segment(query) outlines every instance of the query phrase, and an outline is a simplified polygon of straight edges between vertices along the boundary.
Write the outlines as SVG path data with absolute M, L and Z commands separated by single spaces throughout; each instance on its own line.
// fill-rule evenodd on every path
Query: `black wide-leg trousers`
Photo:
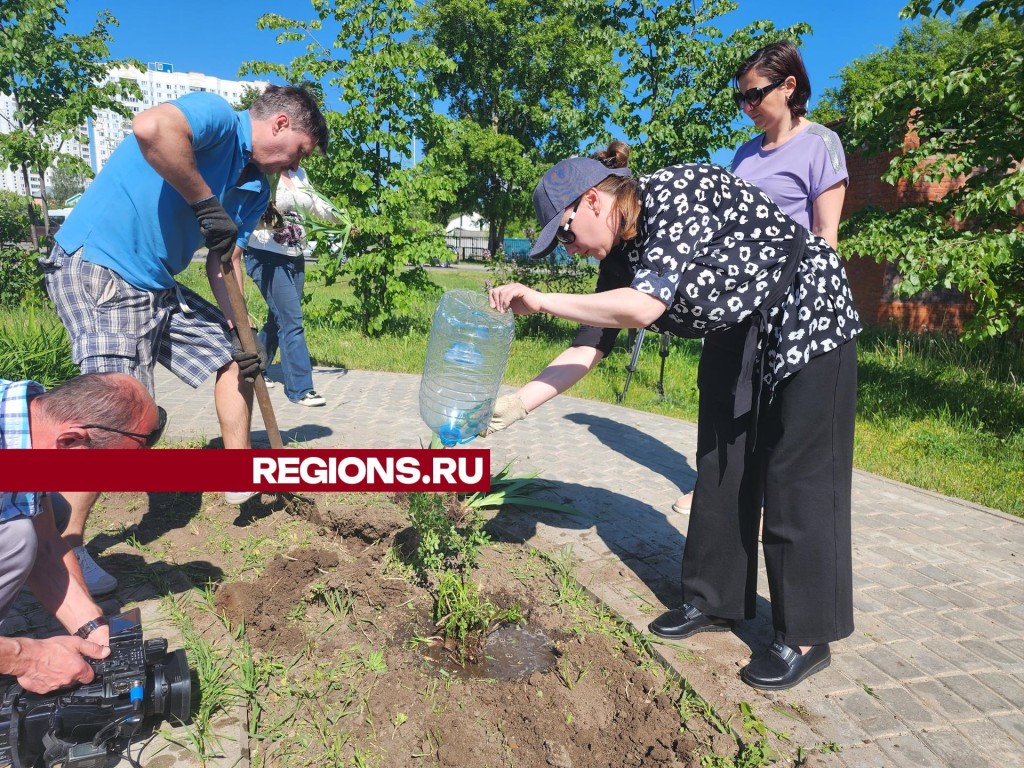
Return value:
M 698 424 L 697 477 L 682 565 L 682 599 L 709 615 L 736 620 L 755 616 L 758 557 L 758 531 L 763 500 L 763 546 L 776 638 L 792 646 L 825 644 L 847 636 L 853 632 L 851 528 L 851 492 L 857 377 L 856 341 L 851 341 L 810 360 L 805 367 L 776 387 L 773 399 L 764 395 L 757 413 L 756 441 L 750 414 L 734 419 L 734 394 L 740 370 L 745 326 L 706 338 L 698 372 L 700 392 Z

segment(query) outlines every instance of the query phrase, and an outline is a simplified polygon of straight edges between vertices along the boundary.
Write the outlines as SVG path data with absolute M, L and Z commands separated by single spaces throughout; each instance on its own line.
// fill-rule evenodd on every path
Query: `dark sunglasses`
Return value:
M 557 241 L 564 245 L 572 244 L 576 238 L 575 234 L 571 229 L 571 224 L 576 214 L 582 199 L 581 197 L 574 206 L 570 215 L 565 224 L 558 229 L 555 236 Z
M 732 93 L 737 105 L 741 109 L 744 102 L 750 106 L 755 107 L 759 105 L 767 94 L 784 83 L 786 78 L 782 78 L 771 83 L 763 87 L 749 89 L 743 93 L 736 91 Z
M 167 420 L 167 413 L 162 407 L 158 406 L 158 425 L 154 430 L 148 433 L 136 433 L 101 425 L 94 424 L 80 425 L 75 428 L 81 429 L 97 429 L 127 436 L 143 440 L 146 448 L 152 448 L 159 440 L 166 426 Z

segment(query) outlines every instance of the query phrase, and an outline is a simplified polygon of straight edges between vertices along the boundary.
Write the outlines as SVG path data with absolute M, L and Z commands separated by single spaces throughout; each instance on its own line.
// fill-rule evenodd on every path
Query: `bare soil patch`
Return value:
M 175 570 L 212 596 L 213 606 L 233 631 L 241 626 L 263 678 L 249 717 L 253 766 L 506 766 L 543 767 L 700 766 L 702 755 L 736 756 L 740 749 L 734 736 L 699 713 L 701 701 L 648 656 L 642 639 L 590 601 L 566 601 L 565 581 L 549 561 L 524 546 L 504 543 L 486 547 L 473 577 L 483 594 L 498 607 L 518 606 L 524 619 L 519 630 L 543 641 L 525 652 L 527 663 L 547 653 L 547 668 L 502 680 L 489 672 L 514 668 L 521 645 L 514 636 L 498 650 L 509 658 L 485 664 L 462 668 L 430 638 L 434 635 L 432 590 L 412 579 L 400 556 L 411 535 L 403 499 L 366 495 L 317 495 L 318 525 L 291 514 L 269 496 L 239 508 L 226 506 L 214 494 L 118 494 L 106 496 L 94 522 L 107 528 L 92 544 L 123 583 L 146 569 L 125 569 L 129 554 L 175 564 Z M 203 617 L 200 599 L 189 610 Z

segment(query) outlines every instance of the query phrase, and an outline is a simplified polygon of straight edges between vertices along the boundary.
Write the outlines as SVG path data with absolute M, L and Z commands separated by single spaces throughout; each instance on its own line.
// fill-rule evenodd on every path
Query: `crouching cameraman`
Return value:
M 26 582 L 42 605 L 54 614 L 71 635 L 41 639 L 0 637 L 0 674 L 13 675 L 23 690 L 42 694 L 68 685 L 91 682 L 95 674 L 85 658 L 100 659 L 109 655 L 109 632 L 103 612 L 90 596 L 75 556 L 57 531 L 49 498 L 42 493 L 4 491 L 0 493 L 0 621 L 4 619 Z M 130 376 L 118 373 L 96 373 L 79 376 L 49 391 L 34 381 L 13 382 L 0 379 L 0 449 L 139 448 L 152 446 L 161 434 L 166 418 L 142 384 Z M 2 485 L 10 486 L 10 477 Z

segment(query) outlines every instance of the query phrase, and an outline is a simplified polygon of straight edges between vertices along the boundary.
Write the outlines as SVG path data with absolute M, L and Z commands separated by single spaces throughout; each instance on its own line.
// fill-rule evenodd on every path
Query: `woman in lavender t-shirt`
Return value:
M 806 105 L 811 93 L 810 83 L 799 50 L 787 40 L 762 47 L 745 60 L 735 75 L 737 103 L 762 133 L 740 147 L 734 157 L 731 169 L 734 174 L 758 186 L 770 196 L 783 211 L 813 233 L 825 239 L 834 250 L 837 246 L 838 229 L 848 178 L 845 157 L 839 138 L 833 131 L 806 118 Z
M 848 178 L 844 152 L 839 138 L 833 131 L 804 117 L 811 90 L 809 79 L 798 49 L 787 40 L 762 47 L 745 60 L 735 75 L 738 90 L 734 93 L 737 104 L 763 132 L 737 149 L 731 167 L 733 174 L 758 186 L 789 216 L 813 233 L 823 238 L 835 250 L 837 246 L 838 229 Z M 673 512 L 688 514 L 692 499 L 692 492 L 681 495 L 672 506 Z

